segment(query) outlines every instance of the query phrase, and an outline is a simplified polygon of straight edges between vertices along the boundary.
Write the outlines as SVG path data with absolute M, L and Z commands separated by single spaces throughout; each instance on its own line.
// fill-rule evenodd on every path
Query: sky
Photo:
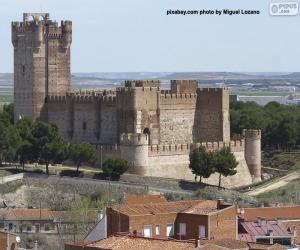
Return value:
M 207 71 L 256 72 L 287 72 L 300 71 L 300 17 L 275 17 L 269 15 L 269 0 L 263 0 L 0 0 L 0 21 L 1 25 L 0 34 L 0 72 L 5 73 L 13 71 L 13 48 L 11 44 L 11 21 L 22 21 L 22 12 L 49 12 L 52 20 L 73 20 L 73 37 L 71 61 L 72 65 L 72 72 L 184 72 Z M 192 10 L 211 9 L 253 9 L 261 11 L 261 15 L 218 16 L 214 15 L 206 16 L 195 15 L 191 16 L 165 15 L 168 9 Z

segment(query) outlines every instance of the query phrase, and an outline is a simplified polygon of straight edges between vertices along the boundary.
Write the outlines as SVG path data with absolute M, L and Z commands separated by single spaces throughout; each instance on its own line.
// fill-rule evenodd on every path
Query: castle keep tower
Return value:
M 70 47 L 72 40 L 72 21 L 62 21 L 60 26 L 55 22 L 49 19 L 49 13 L 23 13 L 23 22 L 12 22 L 12 41 L 14 48 L 14 88 L 15 108 L 14 113 L 16 122 L 21 117 L 28 117 L 34 120 L 39 119 L 46 121 L 48 120 L 46 96 L 51 95 L 65 95 L 70 89 Z
M 253 182 L 256 182 L 261 181 L 261 130 L 249 129 L 247 130 L 243 130 L 243 134 L 245 138 L 245 158 L 250 172 L 253 177 Z

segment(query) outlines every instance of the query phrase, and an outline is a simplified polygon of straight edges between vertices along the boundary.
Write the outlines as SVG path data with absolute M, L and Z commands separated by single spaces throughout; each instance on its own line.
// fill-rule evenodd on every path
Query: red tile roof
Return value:
M 144 204 L 147 203 L 162 203 L 167 202 L 166 198 L 162 195 L 127 195 L 127 194 L 122 198 L 122 203 L 125 205 Z
M 54 218 L 54 212 L 48 209 L 36 209 L 18 208 L 14 208 L 16 209 L 10 208 L 2 208 L 4 209 L 0 209 L 0 217 L 5 219 L 6 220 L 53 220 Z
M 250 208 L 244 208 L 244 215 L 243 215 L 246 221 L 253 221 L 257 220 L 257 217 L 263 217 L 267 219 L 268 220 L 276 220 L 277 218 L 288 219 L 300 219 L 300 206 L 284 206 L 280 207 L 270 207 Z
M 208 214 L 217 211 L 217 201 L 209 200 L 202 200 L 204 201 L 200 201 L 191 207 L 183 211 L 183 213 L 198 214 Z
M 265 225 L 258 225 L 260 224 L 256 221 L 254 222 L 240 222 L 240 224 L 246 232 L 247 233 L 252 237 L 259 236 L 267 236 L 268 234 L 268 230 L 273 230 L 273 235 L 276 236 L 288 237 L 292 237 L 292 234 L 288 231 L 286 226 L 282 223 L 278 223 L 277 221 L 267 221 Z M 241 238 L 245 237 L 247 236 L 243 236 Z M 246 239 L 247 241 L 249 240 L 247 239 Z
M 162 214 L 163 213 L 180 213 L 178 212 L 186 213 L 207 214 L 213 212 L 217 210 L 217 202 L 208 200 L 185 200 L 183 201 L 176 201 L 170 202 L 154 203 L 134 205 L 117 205 L 113 206 L 113 209 L 125 214 L 132 216 L 137 215 Z
M 285 249 L 282 246 L 276 245 L 243 242 L 238 240 L 233 239 L 211 240 L 200 241 L 200 248 L 195 248 L 195 241 L 182 241 L 165 239 L 151 238 L 135 237 L 132 235 L 126 235 L 114 235 L 102 240 L 96 242 L 84 243 L 82 242 L 66 244 L 66 246 L 78 246 L 78 249 L 95 249 L 126 250 L 155 250 L 159 249 L 164 250 L 187 250 L 191 249 L 196 250 L 196 249 L 205 250 L 227 250 L 231 249 L 240 250 L 281 250 Z
M 139 250 L 143 249 L 144 250 L 148 249 L 155 250 L 161 249 L 168 250 L 182 250 L 184 249 L 189 250 L 195 249 L 195 242 L 188 242 L 172 240 L 166 240 L 150 238 L 146 238 L 129 236 L 112 236 L 97 242 L 89 244 L 87 246 L 101 249 L 122 250 Z

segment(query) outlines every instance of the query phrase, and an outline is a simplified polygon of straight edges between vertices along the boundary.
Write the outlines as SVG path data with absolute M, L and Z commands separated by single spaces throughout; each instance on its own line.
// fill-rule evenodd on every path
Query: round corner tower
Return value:
M 121 158 L 127 160 L 131 165 L 129 172 L 133 174 L 143 175 L 147 174 L 148 164 L 148 141 L 149 139 L 147 135 L 138 133 L 136 134 L 128 134 L 123 133 L 121 136 L 120 140 Z
M 261 130 L 257 129 L 246 129 L 248 130 L 243 130 L 243 134 L 245 139 L 245 158 L 250 172 L 253 177 L 253 182 L 256 182 L 261 181 Z

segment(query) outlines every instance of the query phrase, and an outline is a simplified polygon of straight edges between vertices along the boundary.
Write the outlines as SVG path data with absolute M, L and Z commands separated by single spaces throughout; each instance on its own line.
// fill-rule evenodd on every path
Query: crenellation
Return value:
M 217 142 L 208 142 L 185 144 L 169 144 L 150 145 L 149 148 L 149 155 L 171 154 L 171 155 L 182 154 L 190 154 L 192 150 L 197 149 L 195 148 L 203 147 L 207 149 L 205 150 L 212 151 L 216 151 L 221 149 L 225 147 L 229 147 L 230 148 L 232 152 L 243 152 L 244 150 L 244 140 L 238 140 L 236 141 L 232 141 L 228 143 L 219 141 Z
M 201 88 L 201 87 L 197 89 L 197 92 L 218 92 L 227 91 L 230 90 L 226 87 L 210 88 Z
M 171 80 L 171 90 L 160 90 L 160 80 L 126 80 L 123 87 L 118 87 L 113 90 L 88 90 L 70 91 L 71 70 L 70 65 L 70 48 L 72 41 L 72 22 L 67 20 L 59 23 L 50 20 L 48 13 L 24 13 L 23 22 L 12 22 L 12 43 L 14 47 L 14 71 L 15 121 L 23 117 L 55 123 L 63 137 L 69 141 L 86 141 L 93 144 L 103 159 L 110 157 L 119 157 L 128 160 L 132 166 L 129 170 L 135 174 L 161 176 L 180 178 L 184 176 L 193 176 L 188 167 L 189 154 L 196 148 L 202 146 L 211 152 L 228 146 L 242 166 L 247 161 L 249 171 L 242 174 L 250 180 L 250 171 L 258 181 L 261 173 L 260 156 L 261 130 L 245 130 L 242 137 L 230 138 L 229 99 L 229 88 L 198 88 L 198 80 Z

